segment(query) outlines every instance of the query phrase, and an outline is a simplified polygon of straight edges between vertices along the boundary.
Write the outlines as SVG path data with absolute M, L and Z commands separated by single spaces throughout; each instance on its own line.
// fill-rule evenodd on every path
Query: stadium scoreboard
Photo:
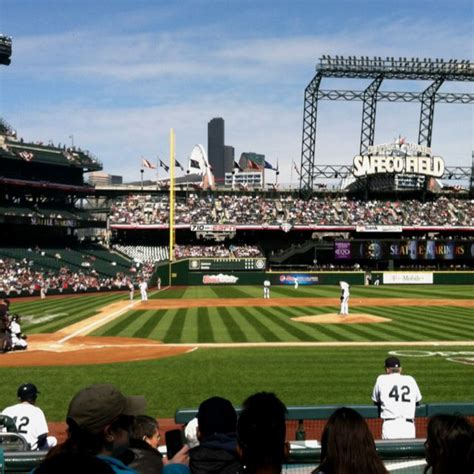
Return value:
M 189 269 L 197 271 L 227 271 L 231 270 L 248 271 L 264 271 L 266 267 L 266 262 L 265 258 L 191 258 L 189 261 Z

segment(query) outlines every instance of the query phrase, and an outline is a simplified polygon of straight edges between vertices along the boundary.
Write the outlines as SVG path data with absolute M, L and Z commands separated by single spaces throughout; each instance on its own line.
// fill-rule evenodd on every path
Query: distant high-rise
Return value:
M 223 118 L 213 118 L 208 124 L 208 159 L 217 183 L 222 183 L 224 179 L 225 173 L 225 126 Z
M 226 145 L 224 147 L 224 173 L 230 173 L 233 171 L 234 167 L 235 155 L 235 151 L 234 147 Z

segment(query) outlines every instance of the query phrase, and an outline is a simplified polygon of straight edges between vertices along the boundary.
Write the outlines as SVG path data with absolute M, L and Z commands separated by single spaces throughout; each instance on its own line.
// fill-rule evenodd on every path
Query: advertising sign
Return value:
M 220 284 L 235 284 L 238 282 L 239 278 L 235 276 L 231 275 L 219 274 L 217 275 L 204 275 L 203 278 L 203 284 L 207 285 Z
M 287 285 L 295 285 L 295 278 L 298 278 L 298 285 L 311 285 L 319 283 L 319 278 L 317 275 L 305 274 L 282 274 L 279 278 L 280 284 Z
M 433 284 L 433 272 L 385 272 L 383 274 L 383 283 L 386 284 Z
M 351 243 L 349 242 L 340 242 L 336 241 L 335 244 L 335 258 L 338 259 L 342 260 L 347 259 L 351 259 Z
M 402 240 L 369 239 L 365 240 L 337 241 L 334 244 L 334 258 L 337 260 L 364 259 L 377 260 L 386 259 L 420 261 L 460 260 L 474 257 L 474 244 L 467 240 L 432 240 L 418 239 Z

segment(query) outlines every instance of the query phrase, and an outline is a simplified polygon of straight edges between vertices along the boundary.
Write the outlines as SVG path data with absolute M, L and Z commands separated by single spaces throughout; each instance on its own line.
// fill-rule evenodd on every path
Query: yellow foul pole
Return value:
M 174 186 L 175 164 L 175 139 L 174 130 L 170 128 L 170 174 L 169 197 L 169 286 L 171 286 L 172 267 L 172 263 L 174 259 L 175 231 L 175 217 L 174 213 L 175 209 L 175 190 Z

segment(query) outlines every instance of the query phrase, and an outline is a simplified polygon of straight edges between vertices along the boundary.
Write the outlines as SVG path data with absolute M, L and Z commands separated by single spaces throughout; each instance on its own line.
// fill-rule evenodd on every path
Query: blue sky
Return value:
M 13 37 L 12 65 L 0 68 L 0 113 L 25 139 L 70 143 L 73 134 L 75 144 L 94 153 L 103 161 L 105 171 L 138 180 L 141 157 L 155 161 L 157 156 L 168 162 L 168 132 L 175 128 L 178 160 L 185 161 L 195 143 L 202 143 L 207 149 L 207 122 L 220 115 L 226 121 L 226 143 L 235 147 L 237 159 L 245 151 L 262 152 L 273 165 L 279 160 L 282 181 L 289 182 L 292 159 L 300 162 L 304 89 L 314 75 L 317 59 L 324 54 L 472 59 L 474 50 L 473 1 L 439 1 L 320 1 L 236 0 L 232 1 L 56 0 L 0 0 L 0 31 Z M 319 105 L 317 160 L 318 164 L 350 164 L 359 147 L 362 104 L 358 102 L 324 102 Z M 448 165 L 470 166 L 474 132 L 473 106 L 438 104 L 435 111 L 433 152 L 444 157 Z M 419 104 L 378 104 L 375 143 L 389 141 L 400 134 L 415 143 L 418 135 Z M 369 83 L 362 80 L 323 80 L 321 88 L 362 89 Z M 429 84 L 407 81 L 385 81 L 382 90 L 422 90 Z M 439 92 L 457 91 L 473 92 L 472 83 L 448 83 Z

